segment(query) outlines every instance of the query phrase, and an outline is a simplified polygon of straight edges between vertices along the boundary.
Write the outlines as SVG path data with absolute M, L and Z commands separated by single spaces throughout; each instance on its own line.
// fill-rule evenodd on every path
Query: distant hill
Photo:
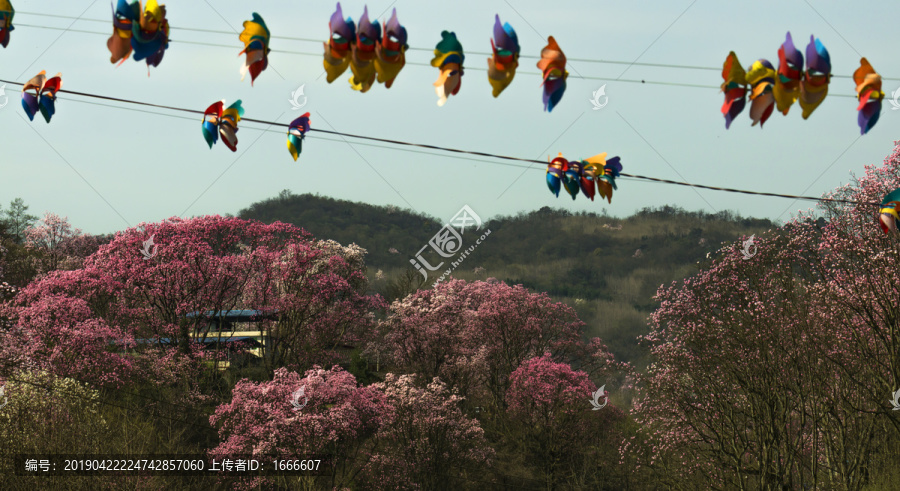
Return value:
M 659 286 L 689 276 L 708 255 L 721 247 L 722 242 L 732 242 L 745 235 L 760 234 L 778 226 L 767 219 L 744 218 L 727 211 L 714 214 L 686 211 L 677 207 L 665 206 L 657 209 L 646 208 L 630 217 L 621 219 L 590 213 L 576 213 L 546 207 L 530 213 L 489 219 L 484 226 L 492 232 L 453 273 L 454 277 L 472 280 L 494 277 L 512 284 L 521 284 L 535 291 L 546 292 L 556 299 L 571 304 L 587 324 L 588 334 L 601 336 L 619 358 L 643 365 L 644 354 L 633 338 L 646 332 L 646 317 L 658 305 L 652 298 Z M 332 239 L 343 244 L 355 243 L 368 250 L 366 262 L 373 288 L 391 301 L 409 290 L 408 279 L 419 278 L 409 261 L 434 235 L 450 217 L 441 220 L 406 210 L 340 200 L 314 195 L 296 195 L 284 190 L 279 196 L 254 204 L 239 212 L 238 217 L 266 222 L 281 221 L 299 226 L 321 239 Z M 434 264 L 441 262 L 439 256 L 433 254 L 425 257 Z M 379 269 L 385 276 L 384 280 L 375 278 Z
M 283 190 L 279 196 L 254 204 L 239 212 L 238 217 L 245 219 L 254 219 L 266 223 L 279 221 L 300 226 L 320 239 L 331 239 L 345 245 L 355 243 L 368 250 L 366 262 L 370 270 L 404 268 L 410 265 L 409 260 L 434 234 L 444 224 L 431 217 L 401 209 L 340 200 L 311 194 L 293 195 Z M 394 255 L 388 251 L 393 248 L 399 252 Z

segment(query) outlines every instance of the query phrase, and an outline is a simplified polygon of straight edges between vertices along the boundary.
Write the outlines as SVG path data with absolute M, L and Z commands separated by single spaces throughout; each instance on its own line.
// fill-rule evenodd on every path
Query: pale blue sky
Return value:
M 582 0 L 561 2 L 460 0 L 456 2 L 369 1 L 369 15 L 386 21 L 393 6 L 409 33 L 410 47 L 407 62 L 427 64 L 443 29 L 455 31 L 467 54 L 461 92 L 440 109 L 432 85 L 438 74 L 436 68 L 407 64 L 389 91 L 379 84 L 364 95 L 349 89 L 349 71 L 329 86 L 322 76 L 322 43 L 277 39 L 281 36 L 326 39 L 334 1 L 167 1 L 172 40 L 162 64 L 147 76 L 146 64 L 129 60 L 117 68 L 110 64 L 106 40 L 112 29 L 110 22 L 77 21 L 71 29 L 105 33 L 66 32 L 40 29 L 25 25 L 68 27 L 73 20 L 26 14 L 34 11 L 108 21 L 111 9 L 107 1 L 14 0 L 17 27 L 7 48 L 0 50 L 0 79 L 24 82 L 41 70 L 63 73 L 64 89 L 202 110 L 217 100 L 243 99 L 246 117 L 285 123 L 310 110 L 312 127 L 541 160 L 560 151 L 569 159 L 583 159 L 604 151 L 621 157 L 625 172 L 697 183 L 780 193 L 818 195 L 847 181 L 866 165 L 880 163 L 900 134 L 900 115 L 886 100 L 880 122 L 857 142 L 856 99 L 830 96 L 806 122 L 796 104 L 787 117 L 775 113 L 763 129 L 751 128 L 747 109 L 726 132 L 720 111 L 722 93 L 711 89 L 630 83 L 615 79 L 663 81 L 719 86 L 720 71 L 675 69 L 570 61 L 567 91 L 553 113 L 543 113 L 536 58 L 522 58 L 515 81 L 495 100 L 484 70 L 490 43 L 495 12 L 517 30 L 523 56 L 537 56 L 551 34 L 570 58 L 720 67 L 730 49 L 735 51 L 744 67 L 763 57 L 777 65 L 777 50 L 789 29 L 801 51 L 812 33 L 823 40 L 834 65 L 830 94 L 855 94 L 850 76 L 864 55 L 884 77 L 900 77 L 896 51 L 900 41 L 890 2 L 776 1 L 749 3 L 706 0 L 634 2 Z M 690 210 L 735 210 L 743 215 L 783 219 L 809 204 L 777 198 L 748 196 L 622 179 L 612 204 L 552 195 L 545 186 L 543 166 L 527 171 L 505 165 L 367 146 L 361 141 L 311 133 L 296 164 L 289 156 L 283 127 L 263 134 L 258 124 L 241 124 L 237 154 L 220 144 L 209 150 L 201 134 L 201 117 L 161 111 L 183 119 L 86 104 L 62 93 L 51 125 L 38 117 L 29 124 L 19 104 L 19 86 L 6 86 L 9 102 L 0 112 L 0 204 L 20 195 L 37 215 L 52 210 L 88 233 L 106 233 L 171 217 L 234 212 L 284 189 L 382 205 L 391 204 L 448 219 L 465 203 L 485 218 L 548 206 L 625 216 L 645 206 L 677 205 Z M 241 83 L 238 32 L 254 10 L 265 19 L 273 35 L 269 67 L 251 88 L 249 78 Z M 605 83 L 609 102 L 601 111 L 592 111 L 591 93 Z M 308 102 L 302 111 L 292 111 L 288 98 L 303 83 Z M 365 3 L 345 0 L 343 11 L 357 21 Z M 179 30 L 179 26 L 236 32 L 228 35 Z M 230 45 L 234 49 L 182 43 L 178 40 Z M 887 94 L 900 87 L 897 80 L 884 81 Z M 288 54 L 281 50 L 315 53 L 313 57 Z

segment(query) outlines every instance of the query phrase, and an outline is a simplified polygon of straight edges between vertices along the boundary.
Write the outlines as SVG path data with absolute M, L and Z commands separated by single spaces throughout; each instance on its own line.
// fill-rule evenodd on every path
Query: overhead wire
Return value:
M 711 89 L 719 90 L 721 86 L 689 83 L 640 79 L 627 79 L 617 78 L 613 80 L 608 77 L 588 76 L 570 73 L 568 79 L 591 80 L 666 86 Z M 567 58 L 568 61 L 607 64 L 627 65 L 674 69 L 721 71 L 721 68 L 686 65 L 636 62 L 632 63 L 619 60 L 605 60 L 581 58 Z M 17 26 L 108 36 L 109 33 L 23 23 L 16 23 Z M 176 39 L 168 38 L 169 42 L 215 47 L 230 49 L 236 49 L 235 45 Z M 323 53 L 275 49 L 271 49 L 271 53 L 282 53 L 301 56 L 321 57 Z M 204 32 L 234 35 L 234 32 L 192 28 L 180 28 L 177 30 Z M 309 38 L 280 37 L 286 39 L 307 42 L 321 43 L 323 41 Z M 406 61 L 405 65 L 419 66 L 432 68 L 431 63 L 425 63 Z M 831 97 L 858 98 L 854 94 L 830 93 Z M 487 71 L 487 68 L 468 66 L 464 68 L 469 71 Z M 493 53 L 470 51 L 470 54 L 489 56 Z M 520 71 L 524 73 L 534 75 L 542 75 L 540 71 Z M 425 48 L 410 48 L 410 50 L 432 52 L 433 50 Z M 111 22 L 97 19 L 78 19 L 95 22 Z M 845 75 L 832 75 L 833 78 L 853 78 Z M 900 82 L 900 78 L 882 77 L 883 80 L 896 80 Z M 519 58 L 531 58 L 538 59 L 541 57 L 523 55 Z M 63 18 L 69 18 L 69 16 L 55 16 Z M 272 36 L 273 40 L 279 36 Z
M 615 82 L 634 83 L 695 88 L 716 89 L 720 88 L 716 86 L 688 83 L 655 81 L 651 80 L 625 79 L 616 79 Z M 70 29 L 58 27 L 33 25 L 29 24 L 16 23 L 16 26 L 29 27 L 80 33 L 92 34 L 108 36 L 110 34 L 102 32 Z M 204 42 L 170 39 L 167 41 L 178 43 L 235 49 L 235 46 L 230 45 Z M 278 50 L 272 49 L 270 53 L 282 53 L 294 55 L 317 57 L 321 57 L 322 53 L 305 52 L 286 50 Z M 593 76 L 583 76 L 570 74 L 568 78 L 573 79 L 595 80 L 604 81 L 610 80 L 609 78 Z M 405 65 L 417 66 L 433 68 L 429 63 L 425 63 L 406 61 Z M 487 71 L 487 68 L 467 66 L 464 70 L 471 71 Z M 848 94 L 831 94 L 836 97 L 856 97 Z M 542 75 L 537 71 L 523 71 L 533 75 Z
M 881 203 L 776 193 L 763 192 L 716 186 L 704 185 L 621 172 L 622 177 L 717 191 L 800 200 L 881 206 Z M 470 155 L 532 164 L 547 165 L 540 160 L 501 155 L 485 152 L 473 151 L 405 141 L 367 136 L 330 130 L 311 128 L 309 132 L 318 132 L 350 138 L 366 140 L 396 145 L 409 146 L 444 152 L 466 155 Z M 107 96 L 61 89 L 58 93 L 65 93 L 73 95 L 110 101 L 202 115 L 204 111 Z M 240 118 L 245 122 L 289 128 L 290 124 L 249 118 Z M 22 86 L 24 83 L 0 79 L 0 83 Z M 97 104 L 107 107 L 123 109 L 129 109 L 123 107 L 104 104 Z M 147 111 L 141 111 L 153 114 L 171 116 Z M 182 117 L 178 119 L 190 119 Z
M 712 71 L 721 72 L 722 67 L 713 67 L 693 65 L 687 65 L 664 63 L 656 63 L 615 60 L 567 57 L 567 61 L 589 63 L 623 65 L 678 69 Z M 42 17 L 47 17 L 110 24 L 111 20 L 83 18 L 62 15 L 20 11 L 16 14 L 25 15 L 32 15 Z M 177 31 L 212 33 L 233 36 L 235 32 L 231 31 L 175 26 L 170 29 Z M 303 42 L 322 43 L 323 39 L 289 36 L 271 35 L 271 39 L 280 39 Z M 433 48 L 409 47 L 409 51 L 433 52 Z M 493 56 L 492 52 L 472 51 L 466 50 L 470 54 L 486 56 Z M 519 58 L 540 60 L 541 56 L 520 54 Z M 853 76 L 843 75 L 832 75 L 833 78 L 851 79 Z M 40 27 L 54 29 L 53 27 L 22 24 L 16 23 L 16 25 L 24 25 L 30 27 Z M 321 56 L 321 53 L 303 53 L 295 52 L 295 54 L 301 54 L 313 56 Z M 898 77 L 882 77 L 883 80 L 900 81 Z M 233 46 L 209 43 L 212 45 L 233 48 Z M 105 35 L 108 33 L 98 33 L 91 31 L 82 31 Z
M 457 159 L 472 162 L 481 162 L 496 165 L 507 166 L 519 169 L 532 170 L 542 170 L 537 167 L 513 164 L 482 159 L 452 155 L 446 155 L 406 148 L 400 148 L 377 144 L 357 142 L 353 145 L 384 149 L 395 151 L 439 157 Z M 119 106 L 91 101 L 68 98 L 58 97 L 59 100 L 64 100 L 79 103 L 111 108 L 190 121 L 196 121 L 195 118 L 144 110 L 135 108 Z M 243 126 L 242 129 L 284 135 L 283 131 L 265 128 L 261 128 L 252 126 Z M 310 135 L 317 141 L 322 141 L 346 144 L 345 140 L 320 136 Z

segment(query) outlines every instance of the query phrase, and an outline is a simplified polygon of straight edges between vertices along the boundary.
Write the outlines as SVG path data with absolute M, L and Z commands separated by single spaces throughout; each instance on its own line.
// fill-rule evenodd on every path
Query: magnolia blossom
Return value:
M 419 291 L 393 303 L 388 316 L 380 325 L 384 337 L 381 351 L 389 355 L 396 368 L 405 372 L 415 372 L 427 378 L 438 377 L 472 404 L 490 401 L 493 407 L 505 407 L 510 374 L 528 359 L 549 352 L 554 360 L 578 359 L 589 373 L 594 374 L 628 371 L 627 366 L 616 363 L 606 347 L 597 337 L 585 342 L 582 338 L 583 323 L 572 308 L 561 302 L 554 302 L 545 294 L 532 293 L 520 285 L 510 286 L 493 279 L 468 283 L 460 279 L 443 282 L 433 288 Z
M 187 219 L 175 218 L 126 230 L 85 259 L 83 267 L 70 271 L 53 271 L 22 289 L 2 317 L 18 320 L 10 336 L 0 338 L 0 349 L 32 358 L 48 369 L 66 376 L 81 376 L 107 384 L 122 385 L 132 376 L 147 377 L 158 382 L 177 379 L 197 382 L 196 372 L 205 366 L 197 343 L 209 330 L 208 319 L 199 313 L 246 309 L 257 309 L 263 314 L 255 326 L 266 335 L 274 334 L 263 358 L 269 368 L 285 365 L 305 365 L 342 360 L 341 347 L 363 342 L 375 320 L 368 314 L 384 305 L 380 297 L 367 295 L 368 285 L 364 271 L 364 250 L 356 246 L 343 246 L 332 241 L 316 241 L 300 228 L 278 222 L 272 224 L 215 216 Z M 159 248 L 152 261 L 143 260 L 143 244 L 151 234 Z M 48 236 L 42 228 L 31 232 L 34 247 L 51 244 L 34 238 Z
M 900 185 L 900 145 L 881 166 L 866 166 L 865 175 L 825 196 L 846 202 L 824 202 L 816 212 L 801 213 L 782 228 L 756 237 L 756 254 L 746 258 L 741 241 L 726 245 L 711 255 L 711 262 L 693 276 L 658 291 L 659 308 L 651 317 L 651 332 L 643 339 L 650 347 L 653 359 L 646 376 L 638 379 L 639 394 L 634 403 L 635 420 L 639 425 L 638 438 L 620 448 L 623 465 L 649 467 L 659 483 L 686 483 L 695 488 L 760 489 L 816 487 L 840 475 L 840 481 L 826 486 L 860 490 L 879 468 L 869 462 L 895 457 L 882 455 L 900 439 L 900 428 L 884 420 L 890 409 L 888 395 L 900 385 L 895 367 L 900 366 L 900 327 L 897 294 L 900 290 L 899 243 L 896 236 L 884 234 L 877 222 L 877 207 L 871 206 Z

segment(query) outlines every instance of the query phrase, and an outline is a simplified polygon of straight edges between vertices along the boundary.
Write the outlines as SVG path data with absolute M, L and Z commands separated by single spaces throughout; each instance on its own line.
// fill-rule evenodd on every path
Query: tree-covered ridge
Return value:
M 743 235 L 757 234 L 777 226 L 768 219 L 744 218 L 727 210 L 716 213 L 692 212 L 667 205 L 659 208 L 645 208 L 629 218 L 618 219 L 592 213 L 575 213 L 547 207 L 525 214 L 492 218 L 485 225 L 492 230 L 492 238 L 480 245 L 471 266 L 454 272 L 454 276 L 466 278 L 480 267 L 478 274 L 502 279 L 556 296 L 589 299 L 614 299 L 618 284 L 609 278 L 626 277 L 641 269 L 679 270 L 693 265 L 708 252 L 714 251 L 723 242 L 735 240 Z M 239 212 L 238 217 L 268 223 L 279 221 L 300 226 L 317 237 L 327 237 L 343 244 L 356 243 L 367 251 L 366 263 L 371 272 L 409 269 L 409 261 L 444 223 L 439 219 L 412 211 L 340 200 L 311 194 L 297 195 L 284 191 L 277 197 L 256 203 Z M 652 296 L 658 283 L 643 289 L 639 304 Z
M 646 355 L 634 341 L 635 337 L 647 333 L 647 317 L 659 304 L 652 298 L 660 285 L 681 279 L 697 271 L 698 264 L 721 247 L 722 243 L 764 233 L 778 226 L 767 219 L 746 218 L 729 211 L 710 213 L 699 211 L 693 212 L 668 205 L 656 208 L 645 208 L 629 217 L 622 219 L 591 213 L 577 213 L 546 207 L 533 212 L 485 219 L 484 227 L 492 232 L 452 275 L 457 278 L 475 280 L 493 277 L 511 284 L 521 284 L 535 292 L 544 292 L 573 306 L 587 325 L 587 334 L 603 337 L 617 357 L 641 365 Z M 355 243 L 367 250 L 366 261 L 371 288 L 390 301 L 403 297 L 424 284 L 409 262 L 450 217 L 441 220 L 408 210 L 357 203 L 315 195 L 294 195 L 285 190 L 277 197 L 253 204 L 239 213 L 240 218 L 259 220 L 266 223 L 280 221 L 300 226 L 317 237 L 327 237 L 343 244 Z
M 409 258 L 444 224 L 431 217 L 390 206 L 386 207 L 346 201 L 310 194 L 296 196 L 285 190 L 276 197 L 253 204 L 237 213 L 240 218 L 258 220 L 265 223 L 277 221 L 294 224 L 303 228 L 317 237 L 325 237 L 347 245 L 355 243 L 367 250 L 366 263 L 372 268 L 401 268 L 409 265 Z M 395 248 L 399 253 L 388 252 Z

